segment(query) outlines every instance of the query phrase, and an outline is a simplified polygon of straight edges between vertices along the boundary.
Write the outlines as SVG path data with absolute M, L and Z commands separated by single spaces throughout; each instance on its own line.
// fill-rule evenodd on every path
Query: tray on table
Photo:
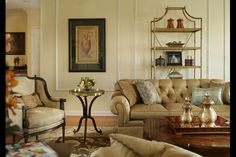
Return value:
M 230 121 L 220 116 L 217 116 L 217 119 L 215 123 L 216 125 L 216 127 L 201 127 L 201 123 L 199 118 L 198 116 L 194 116 L 192 122 L 192 126 L 190 127 L 181 127 L 180 124 L 180 116 L 169 116 L 167 118 L 169 122 L 169 126 L 173 131 L 176 134 L 230 134 Z

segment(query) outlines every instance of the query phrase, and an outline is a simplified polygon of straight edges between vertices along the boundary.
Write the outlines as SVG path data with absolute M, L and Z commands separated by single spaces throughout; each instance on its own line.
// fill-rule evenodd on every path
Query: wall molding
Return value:
M 117 82 L 120 78 L 120 56 L 118 52 L 120 52 L 120 2 L 121 4 L 120 0 L 117 0 L 117 8 L 118 6 L 117 11 L 117 52 L 116 50 L 117 55 L 116 53 L 117 60 L 116 75 L 117 75 L 116 77 L 117 81 L 116 79 Z
M 134 46 L 133 44 L 134 48 L 134 53 L 133 51 L 134 55 L 133 53 L 134 57 L 134 61 L 133 63 L 134 65 L 133 64 L 134 72 L 134 78 L 138 77 L 137 76 L 136 72 L 137 68 L 136 70 L 137 65 L 136 67 L 137 59 L 137 54 L 136 56 L 137 48 L 137 34 L 136 36 L 137 28 L 137 11 L 138 13 L 137 8 L 137 4 L 138 6 L 137 1 L 138 0 L 134 0 L 134 36 L 133 34 L 134 42 Z
M 58 12 L 59 8 L 57 7 L 59 7 L 58 0 L 56 0 L 56 7 L 55 12 L 56 10 L 56 17 L 55 15 L 56 21 L 55 20 L 56 25 L 55 28 L 56 26 L 55 32 L 56 30 L 55 34 L 56 42 L 55 48 L 56 50 L 56 62 L 55 60 L 56 66 L 55 64 L 56 72 L 56 80 L 55 78 L 56 82 L 55 80 L 56 85 L 56 89 L 54 90 L 58 91 L 65 90 L 69 90 L 67 89 L 60 89 L 58 83 L 59 85 L 58 76 L 59 78 L 58 74 L 59 75 L 58 69 L 58 65 L 57 67 L 59 61 L 58 60 L 58 52 L 59 54 L 58 49 L 58 24 L 59 26 L 58 22 L 59 24 L 58 19 Z

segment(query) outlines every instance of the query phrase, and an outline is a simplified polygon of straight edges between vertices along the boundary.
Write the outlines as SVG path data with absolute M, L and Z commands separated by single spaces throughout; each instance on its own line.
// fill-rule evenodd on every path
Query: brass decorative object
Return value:
M 217 115 L 215 111 L 212 107 L 212 104 L 214 104 L 214 101 L 210 99 L 210 97 L 207 91 L 204 96 L 204 98 L 202 104 L 202 109 L 199 114 L 199 116 L 201 123 L 201 127 L 213 127 L 217 126 L 215 124 L 216 118 L 217 120 Z
M 183 108 L 183 112 L 180 117 L 181 124 L 179 125 L 182 127 L 191 127 L 192 125 L 192 116 L 193 118 L 192 110 L 191 101 L 189 97 L 185 97 L 185 101 L 182 107 Z

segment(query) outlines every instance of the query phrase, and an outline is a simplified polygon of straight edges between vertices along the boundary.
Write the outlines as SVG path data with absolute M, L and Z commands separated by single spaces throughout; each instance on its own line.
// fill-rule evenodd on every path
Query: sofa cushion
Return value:
M 168 104 L 163 104 L 164 107 L 169 111 L 169 115 L 172 116 L 178 116 L 182 114 L 183 112 L 183 103 L 166 103 Z M 192 107 L 191 113 L 192 112 L 194 116 L 197 116 L 201 110 L 201 109 L 200 107 L 195 105 L 191 105 Z
M 196 105 L 200 105 L 202 103 L 205 93 L 208 92 L 210 97 L 214 102 L 216 104 L 223 104 L 222 97 L 222 88 L 220 87 L 214 87 L 210 88 L 193 88 L 192 91 L 192 99 L 191 97 L 192 104 Z
M 159 94 L 158 94 L 156 89 L 155 88 L 155 87 L 152 82 L 143 80 L 138 80 L 140 81 L 136 81 L 135 84 L 144 103 L 147 104 L 154 104 L 161 103 L 161 100 Z
M 137 89 L 135 85 L 131 82 L 123 80 L 119 80 L 121 81 L 118 81 L 118 83 L 121 89 L 122 94 L 127 98 L 130 104 L 131 107 L 133 105 L 136 104 L 136 102 L 140 102 L 141 98 Z
M 175 156 L 194 157 L 201 157 L 201 156 L 197 154 L 179 147 L 165 142 L 150 141 L 143 139 L 135 137 L 122 134 L 110 134 L 110 137 L 111 147 L 100 148 L 96 151 L 91 154 L 91 157 L 109 157 L 107 156 L 120 157 L 168 157 Z
M 38 95 L 38 94 L 35 93 L 33 94 L 28 95 L 16 96 L 16 102 L 23 105 L 23 104 L 26 105 L 31 108 L 39 106 L 42 106 L 43 104 L 40 99 Z
M 230 104 L 230 82 L 225 82 L 221 80 L 211 80 L 210 85 L 210 87 L 222 87 L 223 93 L 223 102 L 227 103 L 225 104 Z
M 130 118 L 133 119 L 139 119 L 154 118 L 166 116 L 169 116 L 169 111 L 164 107 L 160 104 L 154 104 L 150 105 L 142 104 L 136 104 L 132 106 L 130 110 Z

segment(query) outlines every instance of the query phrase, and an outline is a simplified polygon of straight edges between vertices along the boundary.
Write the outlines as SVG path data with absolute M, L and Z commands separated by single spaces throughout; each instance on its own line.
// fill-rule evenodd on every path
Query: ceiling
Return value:
M 6 2 L 6 10 L 13 9 L 24 9 L 25 11 L 33 9 L 39 9 L 40 7 L 40 0 L 5 0 Z

